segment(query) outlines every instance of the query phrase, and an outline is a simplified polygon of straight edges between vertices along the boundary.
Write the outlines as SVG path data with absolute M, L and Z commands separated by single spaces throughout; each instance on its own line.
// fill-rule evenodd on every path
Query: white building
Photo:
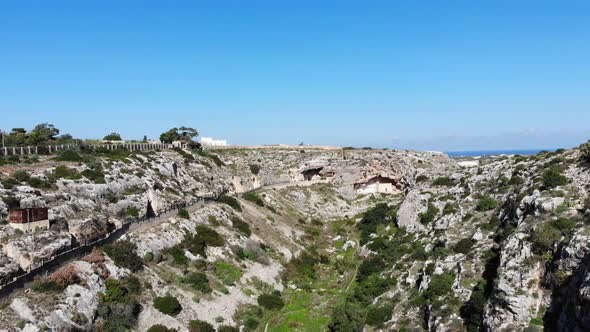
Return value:
M 204 146 L 227 146 L 227 140 L 217 140 L 210 137 L 202 137 L 200 143 Z

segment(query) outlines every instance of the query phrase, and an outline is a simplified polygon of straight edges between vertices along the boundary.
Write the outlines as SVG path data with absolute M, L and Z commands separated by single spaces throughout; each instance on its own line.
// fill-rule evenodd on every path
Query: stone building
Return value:
M 9 222 L 11 227 L 18 229 L 24 232 L 31 232 L 37 229 L 49 229 L 48 208 L 26 208 L 24 209 L 17 209 L 9 211 Z

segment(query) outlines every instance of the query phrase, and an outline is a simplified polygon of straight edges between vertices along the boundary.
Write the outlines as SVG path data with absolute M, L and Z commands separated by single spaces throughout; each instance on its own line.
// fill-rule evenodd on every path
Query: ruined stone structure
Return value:
M 379 175 L 371 178 L 364 182 L 354 184 L 354 188 L 358 194 L 386 193 L 388 194 L 395 193 L 402 191 L 405 187 L 401 181 Z
M 37 229 L 49 229 L 48 208 L 27 208 L 25 209 L 17 209 L 9 211 L 9 218 L 10 226 L 23 232 L 31 232 Z

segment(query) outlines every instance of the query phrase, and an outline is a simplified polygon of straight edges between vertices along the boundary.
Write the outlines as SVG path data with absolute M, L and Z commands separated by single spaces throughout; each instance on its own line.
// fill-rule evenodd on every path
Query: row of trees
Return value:
M 2 132 L 3 143 L 7 146 L 40 145 L 44 145 L 52 143 L 55 144 L 70 144 L 76 141 L 71 135 L 67 134 L 59 136 L 60 130 L 50 123 L 42 123 L 37 125 L 30 131 L 23 128 L 14 128 L 9 132 Z
M 60 129 L 56 128 L 53 124 L 47 123 L 42 123 L 35 126 L 32 130 L 28 131 L 24 128 L 14 128 L 9 132 L 0 131 L 0 135 L 2 135 L 3 142 L 5 146 L 25 146 L 29 145 L 33 146 L 55 144 L 74 144 L 81 143 L 83 140 L 75 139 L 69 134 L 64 134 L 60 135 Z M 182 126 L 173 128 L 165 132 L 160 135 L 160 141 L 164 143 L 171 143 L 175 141 L 180 141 L 187 142 L 192 149 L 200 145 L 193 140 L 198 136 L 198 131 L 194 128 Z M 118 133 L 114 132 L 104 136 L 103 140 L 112 141 L 119 141 L 123 140 L 122 136 Z M 144 136 L 142 142 L 148 142 L 147 136 Z

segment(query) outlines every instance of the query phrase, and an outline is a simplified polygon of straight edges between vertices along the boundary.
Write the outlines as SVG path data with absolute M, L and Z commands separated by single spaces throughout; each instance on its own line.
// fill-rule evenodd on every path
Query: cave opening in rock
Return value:
M 321 168 L 314 168 L 306 170 L 301 173 L 302 174 L 305 181 L 311 181 L 315 178 L 313 177 L 321 177 L 321 172 L 323 169 L 323 167 L 319 167 Z
M 397 180 L 392 178 L 381 176 L 376 176 L 371 178 L 366 181 L 354 184 L 354 189 L 359 193 L 365 194 L 376 193 L 392 193 L 403 190 L 405 188 L 405 184 L 403 180 Z
M 155 218 L 156 216 L 155 212 L 152 206 L 151 201 L 148 200 L 146 211 L 146 218 Z

